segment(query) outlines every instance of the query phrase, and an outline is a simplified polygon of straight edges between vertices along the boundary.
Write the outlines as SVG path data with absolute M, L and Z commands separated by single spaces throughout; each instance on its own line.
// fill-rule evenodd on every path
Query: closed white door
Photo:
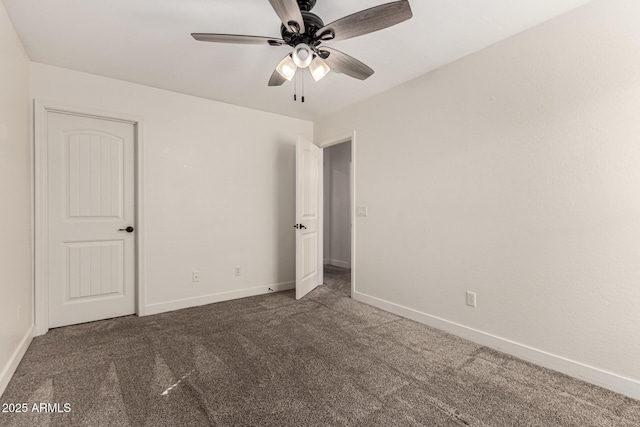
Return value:
M 322 263 L 322 253 L 320 233 L 320 211 L 322 207 L 322 171 L 323 153 L 321 149 L 309 141 L 299 138 L 296 147 L 296 281 L 296 299 L 300 299 L 320 284 Z
M 49 327 L 56 327 L 127 315 L 135 313 L 135 230 L 134 153 L 135 133 L 134 124 L 54 112 L 47 112 L 47 122 L 48 248 Z

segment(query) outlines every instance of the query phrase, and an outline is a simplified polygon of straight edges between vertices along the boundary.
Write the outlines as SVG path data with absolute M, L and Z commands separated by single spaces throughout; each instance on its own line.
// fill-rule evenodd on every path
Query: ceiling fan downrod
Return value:
M 297 2 L 301 11 L 311 11 L 316 4 L 317 0 L 297 0 Z

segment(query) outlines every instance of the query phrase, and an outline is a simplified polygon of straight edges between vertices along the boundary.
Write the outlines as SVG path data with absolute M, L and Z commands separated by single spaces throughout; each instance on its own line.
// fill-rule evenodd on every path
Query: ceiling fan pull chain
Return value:
M 302 90 L 301 102 L 303 103 L 305 102 L 304 89 L 304 68 L 301 72 Z
M 294 102 L 297 101 L 297 71 L 294 75 Z

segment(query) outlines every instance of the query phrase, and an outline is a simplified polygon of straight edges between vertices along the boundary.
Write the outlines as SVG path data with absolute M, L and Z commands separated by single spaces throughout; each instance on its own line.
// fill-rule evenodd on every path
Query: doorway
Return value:
M 141 186 L 136 173 L 139 168 L 139 121 L 130 119 L 109 117 L 35 102 L 35 202 L 36 299 L 36 335 L 45 334 L 49 328 L 138 313 L 141 304 L 137 260 L 139 240 L 138 232 L 139 216 L 137 196 Z
M 352 297 L 352 252 L 353 196 L 352 191 L 353 177 L 353 140 L 349 139 L 324 147 L 323 166 L 323 268 L 324 284 L 336 292 L 347 297 Z

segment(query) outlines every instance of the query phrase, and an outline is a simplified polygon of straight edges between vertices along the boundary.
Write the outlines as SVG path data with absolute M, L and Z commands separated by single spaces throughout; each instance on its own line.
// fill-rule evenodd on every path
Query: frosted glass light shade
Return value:
M 288 55 L 279 63 L 276 69 L 281 76 L 289 81 L 294 77 L 297 69 L 297 67 L 294 61 L 290 55 Z
M 301 44 L 296 45 L 294 49 L 293 56 L 293 60 L 299 68 L 305 68 L 309 66 L 313 58 L 313 54 L 310 47 L 303 43 L 299 43 Z
M 312 76 L 316 82 L 323 78 L 330 70 L 330 68 L 319 56 L 315 56 L 315 57 L 312 61 L 309 66 L 310 71 Z

